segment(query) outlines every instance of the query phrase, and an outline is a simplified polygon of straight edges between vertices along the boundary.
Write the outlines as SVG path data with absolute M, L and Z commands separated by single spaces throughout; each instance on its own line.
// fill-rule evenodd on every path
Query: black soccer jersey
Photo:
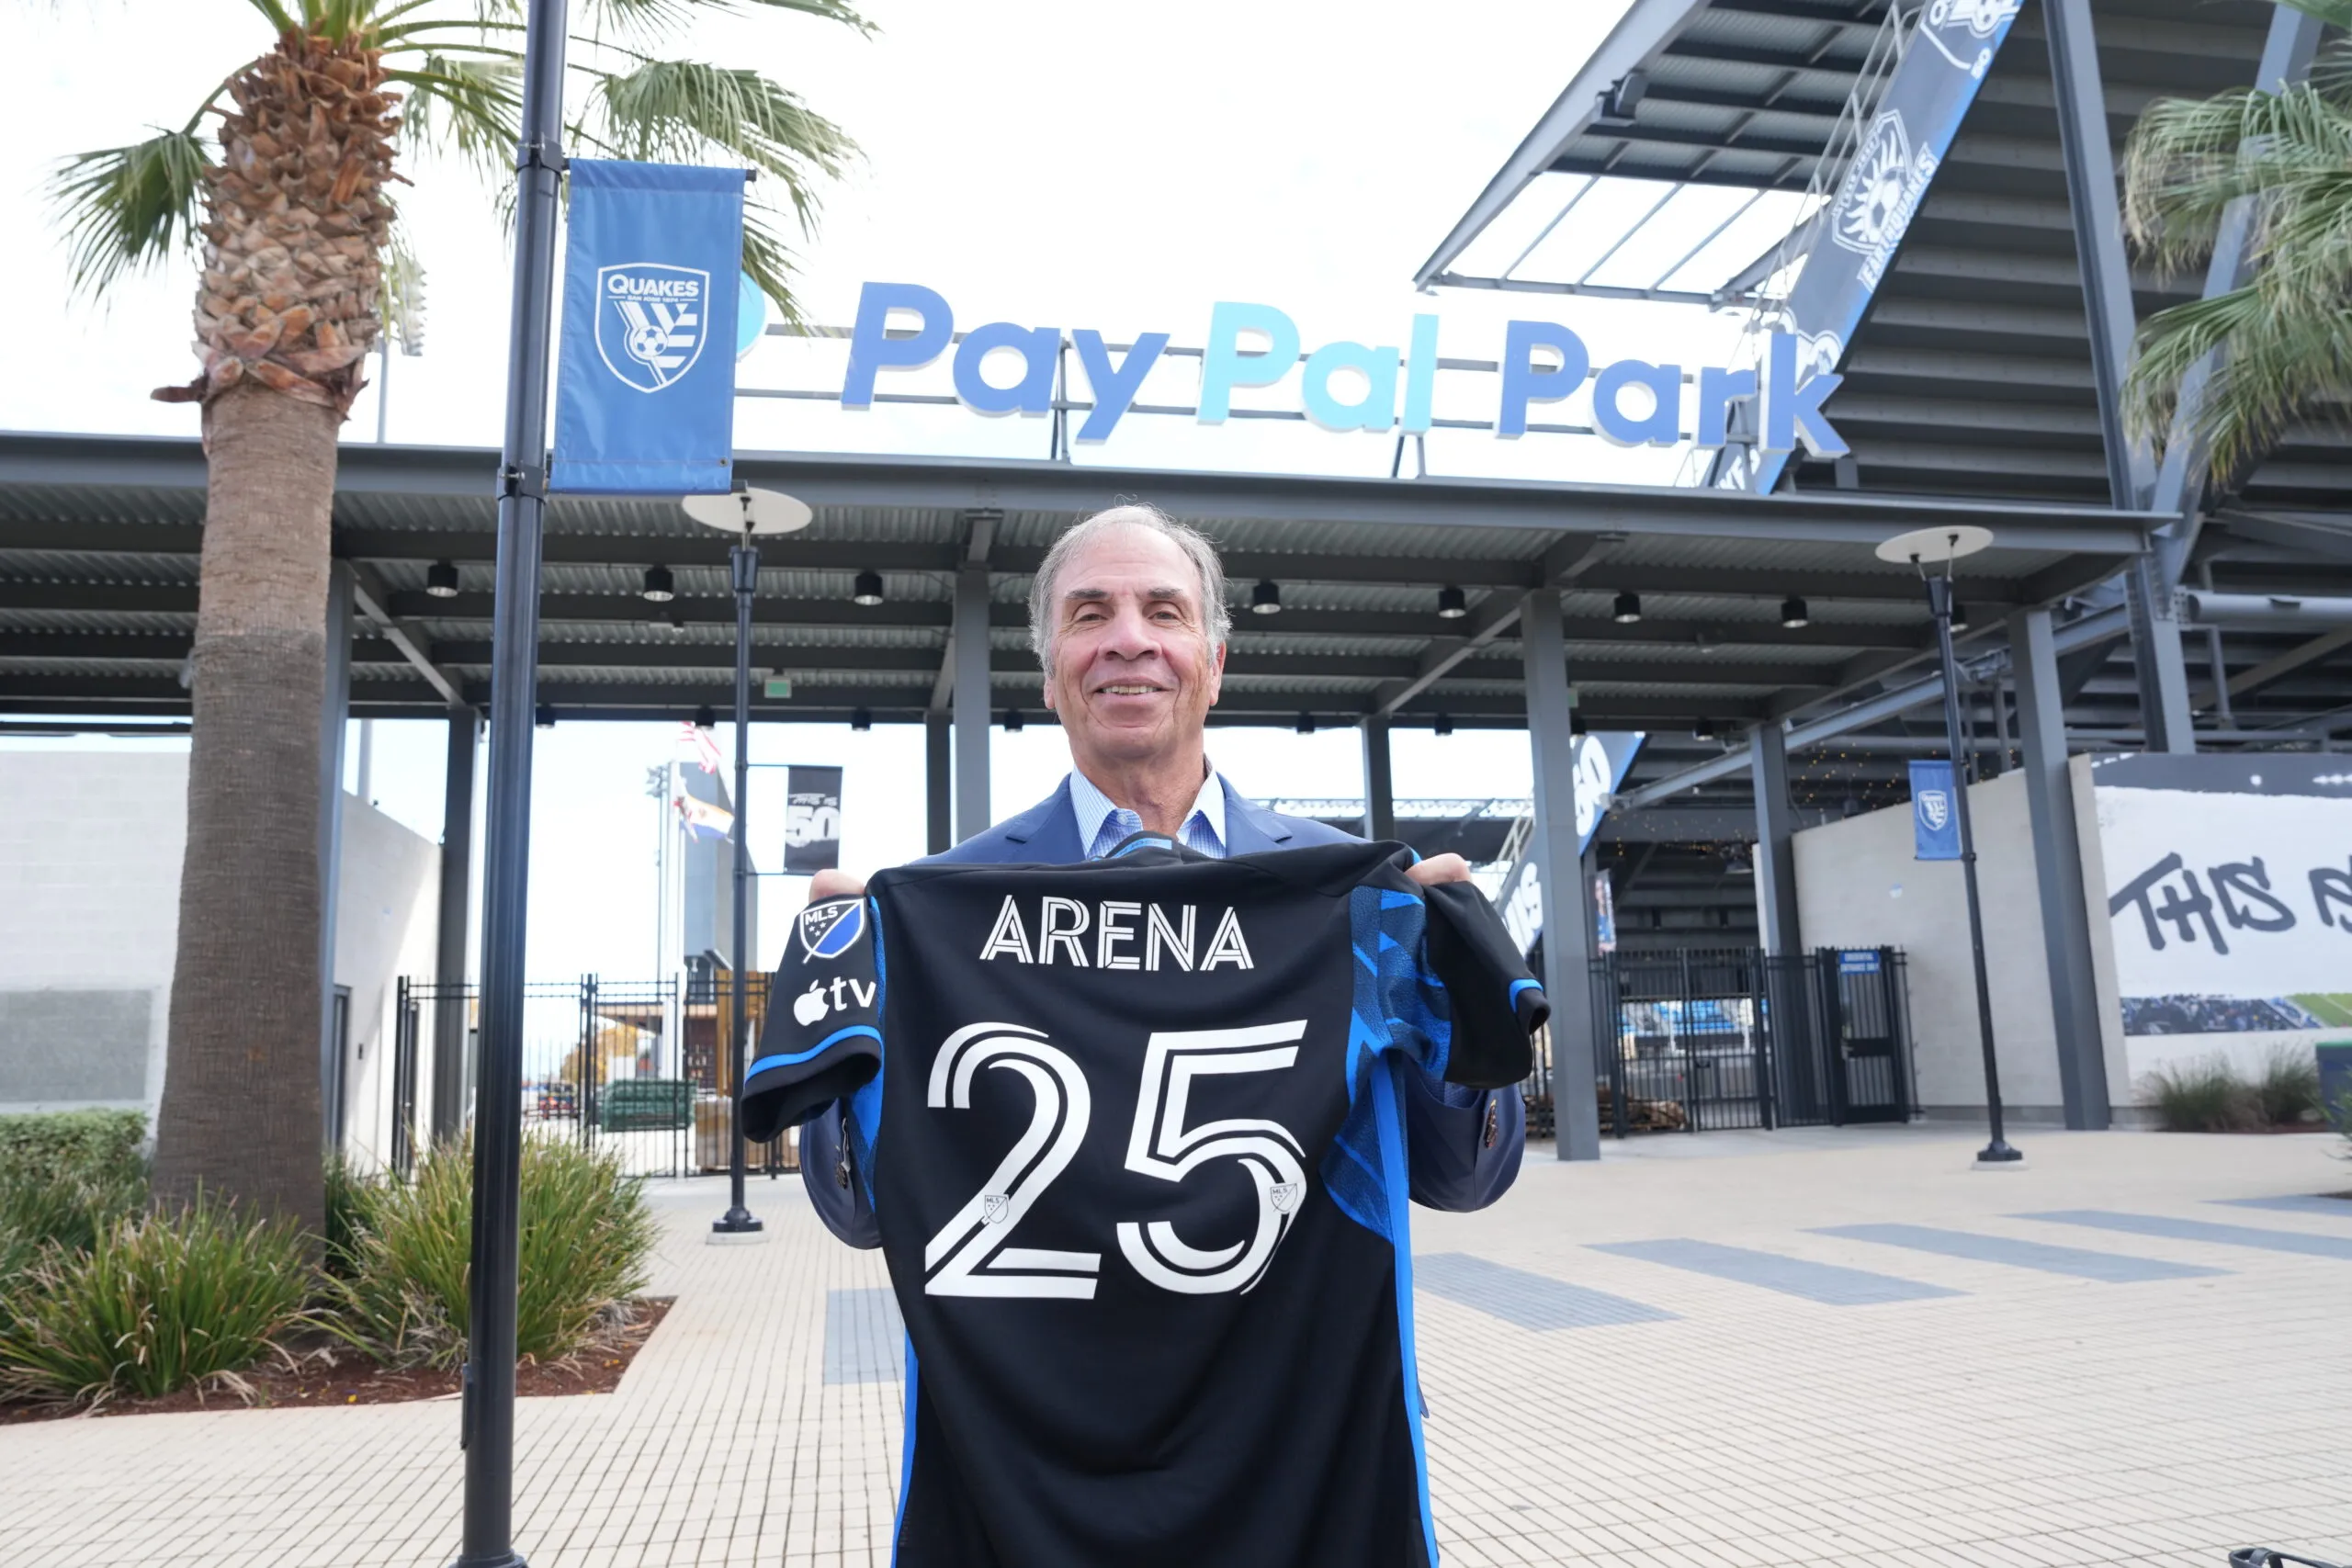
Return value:
M 742 1100 L 747 1135 L 763 1140 L 842 1097 L 908 1334 L 905 1454 L 894 1562 L 906 1568 L 1434 1568 L 1413 1343 L 1407 1164 L 1398 1075 L 1423 1071 L 1474 1089 L 1510 1086 L 1530 1070 L 1529 1033 L 1548 1009 L 1489 904 L 1466 884 L 1423 889 L 1404 874 L 1409 850 L 1354 842 L 1213 861 L 1144 834 L 1103 860 L 1076 866 L 922 865 L 881 872 L 865 897 L 812 905 L 797 920 Z

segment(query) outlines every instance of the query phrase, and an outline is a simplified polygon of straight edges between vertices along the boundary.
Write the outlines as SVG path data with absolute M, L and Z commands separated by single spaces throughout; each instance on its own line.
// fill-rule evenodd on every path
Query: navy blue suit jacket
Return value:
M 1524 1144 L 1524 1103 L 1517 1090 L 1482 1091 L 1461 1089 L 1415 1072 L 1404 1074 L 1408 1168 L 1412 1199 L 1431 1208 L 1460 1213 L 1483 1208 L 1510 1190 L 1519 1171 Z M 845 1147 L 838 1104 L 822 1111 L 802 1127 L 800 1147 L 804 1186 L 829 1230 L 854 1247 L 878 1247 L 880 1234 Z M 923 863 L 1075 864 L 1086 857 L 1067 779 L 1051 796 L 1028 809 Z M 1228 853 L 1237 855 L 1350 840 L 1353 837 L 1316 820 L 1277 814 L 1249 802 L 1226 783 L 1226 838 Z

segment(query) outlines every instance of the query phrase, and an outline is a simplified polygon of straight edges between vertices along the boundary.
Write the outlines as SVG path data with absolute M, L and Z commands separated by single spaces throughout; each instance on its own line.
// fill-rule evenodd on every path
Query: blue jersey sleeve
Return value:
M 741 1101 L 745 1137 L 762 1143 L 866 1086 L 880 1069 L 883 1049 L 884 974 L 879 955 L 878 907 L 868 897 L 829 900 L 810 906 L 797 916 L 783 960 L 771 978 L 766 1019 L 742 1085 Z
M 1440 885 L 1409 892 L 1367 887 L 1355 894 L 1360 1003 L 1368 986 L 1389 1042 L 1403 1049 L 1437 1079 L 1475 1089 L 1498 1089 L 1522 1081 L 1532 1068 L 1531 1035 L 1548 1018 L 1549 1005 L 1488 900 L 1467 883 Z

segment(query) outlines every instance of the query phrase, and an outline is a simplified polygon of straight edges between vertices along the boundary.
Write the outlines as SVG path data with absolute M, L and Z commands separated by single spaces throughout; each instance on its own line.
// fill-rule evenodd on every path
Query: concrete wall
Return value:
M 1799 831 L 1794 838 L 1800 921 L 1806 948 L 1897 945 L 1906 953 L 1917 1100 L 1928 1114 L 1981 1114 L 1985 1099 L 1962 874 L 1959 862 L 1917 862 L 1911 807 L 1906 804 Z M 1970 797 L 1983 902 L 1996 1052 L 2005 1105 L 2017 1121 L 2059 1122 L 2064 1115 L 2023 775 L 2013 773 L 1973 786 Z
M 187 759 L 185 752 L 93 749 L 0 754 L 0 1112 L 102 1105 L 139 1107 L 152 1118 L 161 1097 L 184 846 Z M 439 847 L 348 795 L 344 796 L 344 874 L 338 907 L 336 982 L 353 988 L 345 1101 L 347 1146 L 364 1157 L 388 1147 L 391 1098 L 392 1003 L 400 974 L 430 975 L 434 963 Z M 429 1061 L 421 1065 L 419 1106 L 429 1104 Z

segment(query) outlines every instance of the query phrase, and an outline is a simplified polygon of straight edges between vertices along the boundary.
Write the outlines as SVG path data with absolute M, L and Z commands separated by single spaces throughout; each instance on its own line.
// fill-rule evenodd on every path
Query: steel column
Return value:
M 1361 723 L 1365 796 L 1364 831 L 1367 838 L 1376 840 L 1393 840 L 1396 836 L 1389 726 L 1385 716 L 1366 716 Z
M 523 1568 L 513 1543 L 514 1416 L 519 1211 L 520 1122 L 530 815 L 542 537 L 548 462 L 548 388 L 557 237 L 567 8 L 565 0 L 529 0 L 522 73 L 507 394 L 499 482 L 488 804 L 485 836 L 481 1039 L 478 1066 L 468 1359 L 464 1370 L 461 1440 L 466 1449 L 463 1541 L 458 1568 Z
M 2137 325 L 2129 261 L 2125 249 L 2111 142 L 2089 0 L 2043 0 L 2043 10 L 2112 505 L 2124 510 L 2146 505 L 2157 479 L 2148 444 L 2130 439 L 2120 403 Z M 2125 585 L 2143 722 L 2154 750 L 2193 751 L 2192 722 L 2177 621 L 2169 587 L 2154 561 L 2143 556 L 2125 570 Z
M 938 855 L 952 847 L 955 841 L 952 829 L 952 739 L 949 718 L 945 716 L 934 714 L 924 716 L 927 839 L 926 853 Z
M 430 1136 L 435 1144 L 457 1137 L 464 1125 L 466 1100 L 464 1078 L 467 1009 L 463 993 L 469 932 L 474 781 L 480 730 L 479 717 L 471 708 L 455 707 L 449 711 L 439 888 Z
M 349 564 L 336 560 L 331 568 L 325 618 L 327 666 L 321 718 L 319 847 L 320 919 L 319 942 L 322 1137 L 330 1153 L 338 1147 L 345 1086 L 335 1027 L 335 956 L 341 864 L 343 779 L 350 692 L 353 630 L 353 578 Z
M 1804 953 L 1793 859 L 1794 818 L 1789 789 L 1785 732 L 1779 724 L 1766 724 L 1752 729 L 1749 751 L 1754 795 L 1757 840 L 1754 862 L 1760 942 L 1768 956 L 1792 957 Z
M 967 564 L 957 569 L 953 634 L 956 838 L 960 842 L 991 825 L 989 796 L 989 590 L 988 568 L 983 564 Z
M 1600 1158 L 1595 1025 L 1589 960 L 1593 951 L 1593 915 L 1584 884 L 1577 838 L 1572 702 L 1566 669 L 1559 592 L 1539 589 L 1525 599 L 1521 624 L 1530 740 L 1533 765 L 1534 828 L 1531 844 L 1539 879 L 1545 954 L 1544 983 L 1551 1006 L 1552 1084 L 1558 1158 L 1589 1160 Z
M 2027 794 L 2065 1126 L 2074 1129 L 2105 1129 L 2110 1123 L 2110 1106 L 2093 968 L 2092 947 L 2064 721 L 2057 658 L 2050 611 L 2037 608 L 2009 617 L 2021 759 Z

